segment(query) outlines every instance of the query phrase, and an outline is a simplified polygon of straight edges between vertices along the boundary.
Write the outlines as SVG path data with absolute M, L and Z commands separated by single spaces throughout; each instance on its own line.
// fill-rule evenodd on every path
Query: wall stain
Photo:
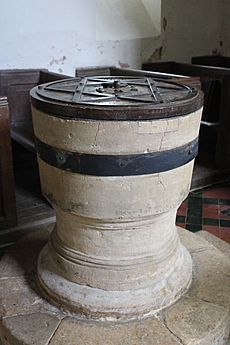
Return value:
M 99 50 L 100 54 L 103 55 L 104 51 L 104 45 L 99 45 L 98 47 L 97 45 L 97 50 Z
M 128 63 L 122 62 L 119 60 L 119 66 L 122 68 L 129 68 L 130 66 Z
M 64 56 L 58 59 L 53 58 L 50 62 L 49 65 L 58 64 L 59 64 L 63 65 L 65 60 L 68 58 L 64 55 L 62 55 Z
M 151 56 L 149 57 L 148 62 L 156 61 L 160 61 L 162 59 L 163 47 L 163 46 L 158 47 L 160 48 L 155 49 Z
M 220 51 L 217 49 L 213 49 L 211 53 L 213 55 L 218 55 L 216 56 L 222 55 Z
M 162 20 L 163 24 L 162 23 L 163 26 L 163 30 L 166 31 L 167 25 L 167 21 L 166 17 L 163 17 L 163 22 Z

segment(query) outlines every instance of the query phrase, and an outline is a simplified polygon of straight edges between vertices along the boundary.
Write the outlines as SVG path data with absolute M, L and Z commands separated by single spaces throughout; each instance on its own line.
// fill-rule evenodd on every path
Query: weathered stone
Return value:
M 20 315 L 13 317 L 3 319 L 0 323 L 0 336 L 6 344 L 15 345 L 46 345 L 48 344 L 60 322 L 59 318 L 55 316 L 47 314 L 41 313 L 33 313 L 35 314 Z
M 183 228 L 179 227 L 177 227 L 177 230 L 182 243 L 189 251 L 191 253 L 199 251 L 201 251 L 212 248 L 213 247 L 209 242 L 202 238 L 201 238 L 187 230 Z
M 182 300 L 178 302 L 173 306 L 165 310 L 162 314 L 163 315 L 162 319 L 167 327 L 181 342 L 181 344 L 188 345 L 216 345 L 225 344 L 228 338 L 229 332 L 229 314 L 227 310 L 214 304 L 205 302 L 201 300 L 193 298 L 182 298 Z
M 171 305 L 175 300 L 175 294 L 176 289 L 181 281 L 185 282 L 185 278 L 190 276 L 191 265 L 190 256 L 187 256 L 185 250 L 185 258 L 183 252 L 180 254 L 178 263 L 172 267 L 167 267 L 167 276 L 167 281 L 162 284 L 156 278 L 156 284 L 134 290 L 107 290 L 95 288 L 88 286 L 77 284 L 64 278 L 56 272 L 49 257 L 48 247 L 44 247 L 38 261 L 39 274 L 39 278 L 42 278 L 41 286 L 45 290 L 47 298 L 57 305 L 61 305 L 63 309 L 67 309 L 73 312 L 83 312 L 93 318 L 102 319 L 107 317 L 114 320 L 127 318 L 131 319 L 136 318 L 141 318 L 147 310 L 148 316 L 152 315 L 159 306 L 164 306 L 166 302 Z M 176 296 L 178 300 L 184 290 L 182 289 Z M 176 280 L 178 275 L 180 271 L 180 279 Z M 191 285 L 189 280 L 186 289 Z M 188 271 L 184 270 L 183 262 Z M 42 284 L 44 280 L 47 284 Z
M 206 231 L 200 231 L 196 234 L 200 236 L 216 247 L 218 249 L 225 255 L 229 257 L 230 257 L 230 244 L 224 241 L 212 234 Z
M 37 294 L 34 290 L 35 285 L 33 280 L 26 279 L 25 277 L 19 277 L 21 278 L 16 278 L 2 279 L 0 286 L 0 317 L 6 317 L 14 315 L 33 312 L 39 310 L 42 300 Z
M 49 116 L 33 107 L 33 120 L 35 135 L 43 141 L 54 147 L 69 151 L 84 152 L 90 154 L 113 154 L 117 151 L 120 154 L 145 153 L 146 147 L 152 152 L 161 150 L 167 150 L 173 147 L 184 145 L 198 137 L 199 133 L 199 127 L 202 109 L 186 116 L 177 117 L 158 121 L 92 121 L 80 119 L 78 121 L 69 119 L 66 121 L 57 117 Z
M 30 277 L 18 277 L 16 278 L 2 279 L 0 282 L 0 319 L 6 317 L 14 316 L 20 314 L 24 314 L 33 313 L 37 311 L 45 310 L 48 308 L 47 303 L 38 293 L 36 284 L 35 280 Z M 51 310 L 53 311 L 57 310 L 54 307 L 50 306 Z
M 179 230 L 179 231 L 182 242 L 186 245 L 192 255 L 193 263 L 193 281 L 189 293 L 189 295 L 208 302 L 216 304 L 230 310 L 230 260 L 214 246 L 204 239 L 185 230 Z
M 78 345 L 103 345 L 101 344 L 111 345 L 178 345 L 179 343 L 176 338 L 167 329 L 162 323 L 155 319 L 150 319 L 138 322 L 133 322 L 111 325 L 101 323 L 81 322 L 77 322 L 73 319 L 64 319 L 56 332 L 49 345 L 61 345 L 65 344 Z

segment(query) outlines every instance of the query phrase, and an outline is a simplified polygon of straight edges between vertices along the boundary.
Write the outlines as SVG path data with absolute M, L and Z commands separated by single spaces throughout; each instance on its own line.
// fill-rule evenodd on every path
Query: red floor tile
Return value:
M 185 216 L 186 218 L 187 214 L 187 209 L 185 210 L 179 208 L 177 211 L 177 215 L 180 216 Z
M 203 212 L 202 214 L 203 218 L 211 218 L 218 219 L 219 217 L 219 205 L 203 204 Z
M 225 241 L 229 243 L 230 243 L 230 228 L 226 228 L 222 227 L 220 229 L 220 238 Z
M 202 228 L 202 230 L 204 230 L 220 238 L 220 228 L 217 226 L 210 226 L 204 225 Z
M 180 227 L 185 228 L 185 223 L 176 223 L 176 225 Z
M 187 211 L 188 205 L 187 201 L 184 201 L 180 206 L 177 211 L 177 215 L 184 216 L 188 215 L 187 214 Z
M 195 195 L 192 193 L 189 198 L 184 201 L 179 208 L 177 214 L 179 216 L 177 225 L 184 228 L 187 226 L 188 230 L 193 231 L 197 225 L 199 220 L 199 224 L 203 224 L 202 229 L 207 231 L 212 234 L 230 243 L 230 213 L 229 215 L 221 213 L 221 211 L 230 210 L 230 184 L 226 185 L 212 188 L 204 191 L 201 191 Z M 203 200 L 203 198 L 207 198 L 207 200 Z M 224 204 L 224 200 L 226 200 L 225 206 Z M 183 219 L 187 220 L 183 223 Z M 202 222 L 200 221 L 202 216 Z
M 186 200 L 181 203 L 180 208 L 185 209 L 187 209 L 188 205 L 188 201 Z
M 203 192 L 203 197 L 211 198 L 222 199 L 230 199 L 230 187 L 226 186 L 224 187 L 214 188 L 207 190 Z

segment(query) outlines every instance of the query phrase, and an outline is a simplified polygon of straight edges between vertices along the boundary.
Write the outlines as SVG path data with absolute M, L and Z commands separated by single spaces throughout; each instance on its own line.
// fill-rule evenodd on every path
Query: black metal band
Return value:
M 158 152 L 140 154 L 124 155 L 107 155 L 87 154 L 83 154 L 76 152 L 72 152 L 63 150 L 50 146 L 36 138 L 36 146 L 39 157 L 48 164 L 52 166 L 69 172 L 99 176 L 126 176 L 152 174 L 167 171 L 181 166 L 189 162 L 195 158 L 198 152 L 198 138 L 183 146 L 169 150 Z

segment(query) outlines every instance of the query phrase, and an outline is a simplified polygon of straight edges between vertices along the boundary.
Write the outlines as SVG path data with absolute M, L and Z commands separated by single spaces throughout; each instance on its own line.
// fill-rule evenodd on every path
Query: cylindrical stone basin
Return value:
M 194 159 L 197 153 L 199 128 L 202 110 L 202 93 L 185 85 L 149 78 L 123 77 L 92 77 L 83 79 L 75 78 L 41 85 L 31 90 L 33 122 L 43 194 L 54 207 L 56 214 L 56 224 L 48 244 L 41 252 L 38 263 L 38 276 L 41 289 L 48 299 L 55 304 L 67 310 L 103 320 L 131 319 L 149 316 L 175 302 L 188 290 L 192 277 L 192 262 L 189 253 L 181 243 L 177 233 L 175 222 L 177 208 L 186 197 L 190 188 Z

